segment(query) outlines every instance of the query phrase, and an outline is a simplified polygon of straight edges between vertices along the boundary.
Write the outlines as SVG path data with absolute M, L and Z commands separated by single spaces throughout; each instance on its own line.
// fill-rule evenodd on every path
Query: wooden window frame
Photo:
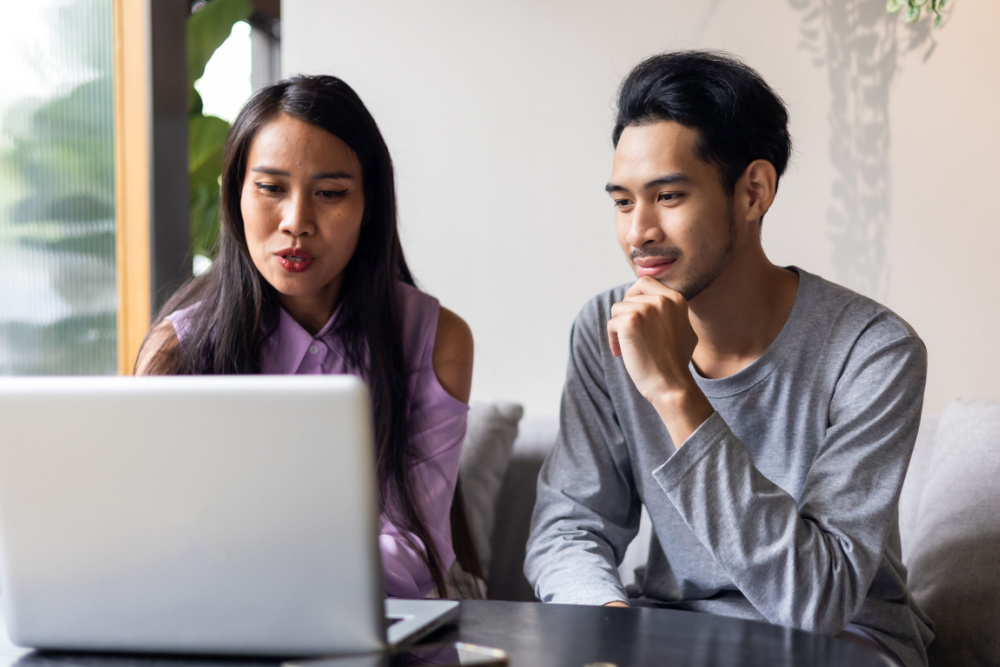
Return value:
M 118 373 L 130 375 L 153 314 L 190 274 L 189 189 L 187 167 L 187 88 L 185 27 L 190 8 L 190 0 L 113 0 L 115 95 L 116 254 L 119 304 L 118 315 Z

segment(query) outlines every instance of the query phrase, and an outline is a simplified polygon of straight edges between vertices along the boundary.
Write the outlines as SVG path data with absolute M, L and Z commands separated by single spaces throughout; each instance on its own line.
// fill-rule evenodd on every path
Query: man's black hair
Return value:
M 624 81 L 619 92 L 618 110 L 612 140 L 616 147 L 625 127 L 669 120 L 697 130 L 696 155 L 719 170 L 726 192 L 732 195 L 737 181 L 750 163 L 758 159 L 768 160 L 774 167 L 779 180 L 787 165 L 791 150 L 791 139 L 787 130 L 788 113 L 782 100 L 757 72 L 732 55 L 710 51 L 680 51 L 653 56 L 636 66 Z

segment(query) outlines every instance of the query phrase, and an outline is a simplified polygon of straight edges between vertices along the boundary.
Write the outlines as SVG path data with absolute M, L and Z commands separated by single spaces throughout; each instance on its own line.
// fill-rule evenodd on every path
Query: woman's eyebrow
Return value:
M 313 175 L 313 180 L 328 179 L 353 179 L 355 176 L 343 171 L 338 171 L 334 172 L 319 172 Z
M 290 176 L 289 172 L 285 171 L 264 166 L 259 166 L 257 167 L 252 167 L 250 171 L 269 175 L 284 176 Z
M 312 175 L 312 180 L 333 179 L 354 179 L 353 175 L 343 171 L 335 171 L 331 172 L 318 172 Z M 258 166 L 250 169 L 251 172 L 277 176 L 290 176 L 289 172 L 282 170 L 264 166 Z

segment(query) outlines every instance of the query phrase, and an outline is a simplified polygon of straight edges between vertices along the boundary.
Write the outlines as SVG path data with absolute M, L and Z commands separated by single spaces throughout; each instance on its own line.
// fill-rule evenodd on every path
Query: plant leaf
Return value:
M 907 9 L 905 15 L 905 21 L 908 23 L 912 23 L 916 22 L 920 18 L 921 10 L 919 6 L 911 5 Z
M 220 195 L 218 185 L 203 183 L 192 188 L 190 203 L 190 226 L 192 254 L 212 257 L 219 229 L 219 215 Z
M 189 176 L 192 182 L 216 182 L 221 174 L 222 156 L 225 143 L 229 128 L 229 123 L 219 118 L 212 116 L 196 115 L 189 117 Z
M 190 15 L 187 21 L 187 66 L 189 91 L 193 90 L 194 82 L 202 77 L 206 64 L 217 49 L 229 36 L 235 23 L 249 17 L 253 9 L 252 0 L 210 0 L 202 9 Z M 189 109 L 194 110 L 193 101 L 189 94 Z
M 903 0 L 887 0 L 886 4 L 886 8 L 889 13 L 895 13 L 899 11 L 905 4 Z
M 213 250 L 219 227 L 220 178 L 225 143 L 230 125 L 219 117 L 199 115 L 189 117 L 189 135 L 190 229 L 193 253 L 207 256 Z

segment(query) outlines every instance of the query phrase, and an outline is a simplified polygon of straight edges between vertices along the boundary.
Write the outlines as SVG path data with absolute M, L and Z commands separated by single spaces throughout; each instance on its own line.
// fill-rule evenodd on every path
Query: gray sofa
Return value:
M 930 650 L 931 665 L 1000 665 L 1000 441 L 1000 405 L 979 401 L 955 401 L 939 416 L 924 417 L 900 500 L 899 517 L 903 556 L 909 571 L 909 586 L 915 598 L 935 622 L 937 637 Z M 462 471 L 463 478 L 481 476 L 488 466 L 490 478 L 484 485 L 475 479 L 465 481 L 465 488 L 478 488 L 480 496 L 468 504 L 490 504 L 486 523 L 473 512 L 473 519 L 484 531 L 477 544 L 484 557 L 490 599 L 535 600 L 534 594 L 523 575 L 524 548 L 535 495 L 535 482 L 541 463 L 557 437 L 556 417 L 528 415 L 522 419 L 519 405 L 503 404 L 474 407 L 470 417 L 470 437 Z M 627 552 L 620 569 L 627 584 L 635 567 L 643 563 L 651 533 L 645 516 L 639 534 Z M 482 460 L 487 451 L 490 461 Z

